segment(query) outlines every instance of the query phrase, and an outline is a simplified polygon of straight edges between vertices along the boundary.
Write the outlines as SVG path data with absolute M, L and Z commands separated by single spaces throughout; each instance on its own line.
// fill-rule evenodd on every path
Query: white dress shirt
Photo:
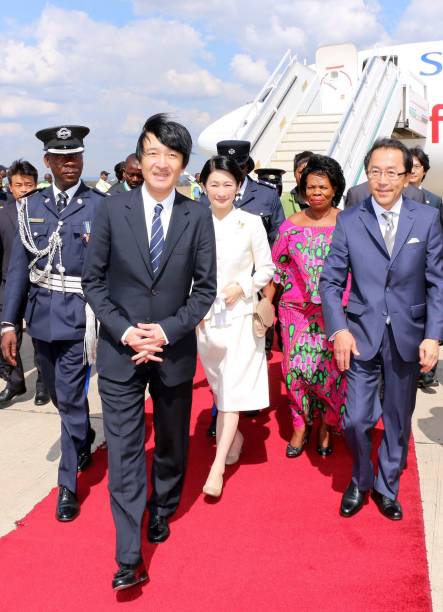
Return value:
M 388 225 L 386 220 L 382 215 L 387 212 L 391 212 L 393 213 L 394 237 L 397 231 L 400 213 L 402 205 L 402 197 L 400 196 L 399 200 L 395 203 L 389 211 L 379 205 L 373 197 L 371 201 L 379 224 L 382 235 L 384 237 Z
M 241 201 L 244 195 L 248 182 L 248 176 L 245 176 L 245 177 L 237 195 L 236 194 L 235 202 L 240 201 Z
M 155 212 L 154 209 L 157 204 L 162 204 L 163 208 L 160 217 L 162 223 L 164 238 L 166 239 L 167 232 L 168 230 L 175 198 L 175 189 L 173 189 L 169 195 L 163 200 L 156 200 L 150 195 L 144 182 L 141 190 L 145 215 L 149 244 L 151 241 L 151 237 L 152 223 Z
M 152 197 L 148 191 L 144 182 L 141 191 L 143 202 L 148 238 L 149 244 L 151 240 L 152 223 L 155 212 L 155 206 L 162 203 L 163 207 L 160 217 L 163 229 L 164 239 L 166 239 L 167 233 L 169 226 L 176 194 L 175 189 L 164 199 L 159 201 Z M 124 345 L 127 334 L 135 327 L 131 326 L 123 333 L 121 341 Z M 168 343 L 168 339 L 162 328 L 161 330 L 167 345 Z
M 69 205 L 76 192 L 80 186 L 81 182 L 80 179 L 77 184 L 72 187 L 69 188 L 64 190 L 64 191 L 58 188 L 54 182 L 53 185 L 53 191 L 56 204 L 57 202 L 58 194 L 62 192 L 63 191 L 67 196 L 67 205 Z

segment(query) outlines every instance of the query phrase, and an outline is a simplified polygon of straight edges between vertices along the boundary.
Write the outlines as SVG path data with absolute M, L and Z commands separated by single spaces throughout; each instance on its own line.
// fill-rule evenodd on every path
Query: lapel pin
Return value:
M 50 202 L 50 198 L 45 198 L 45 203 L 49 203 Z
M 77 202 L 79 203 L 77 204 L 82 204 L 83 202 L 84 201 L 80 198 L 78 198 Z

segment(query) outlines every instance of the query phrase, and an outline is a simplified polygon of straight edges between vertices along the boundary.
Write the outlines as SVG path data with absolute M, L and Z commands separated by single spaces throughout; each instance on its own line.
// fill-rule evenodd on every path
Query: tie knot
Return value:
M 58 194 L 58 199 L 61 200 L 66 200 L 67 198 L 68 197 L 66 192 L 63 191 Z
M 156 216 L 159 216 L 161 213 L 163 209 L 163 205 L 161 203 L 157 203 L 154 208 L 154 212 Z
M 391 211 L 387 211 L 383 213 L 382 214 L 383 218 L 389 223 L 393 221 L 394 213 Z

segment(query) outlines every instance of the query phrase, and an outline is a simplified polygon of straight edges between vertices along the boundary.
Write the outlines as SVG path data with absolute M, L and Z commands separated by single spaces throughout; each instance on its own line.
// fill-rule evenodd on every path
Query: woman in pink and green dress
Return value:
M 325 156 L 315 155 L 310 158 L 300 180 L 300 189 L 306 196 L 309 207 L 291 216 L 281 225 L 272 253 L 276 269 L 273 288 L 266 290 L 270 298 L 277 287 L 280 293 L 279 314 L 283 344 L 282 370 L 287 390 L 293 423 L 293 434 L 286 450 L 286 456 L 292 458 L 301 455 L 309 438 L 313 417 L 318 414 L 322 418 L 318 431 L 317 450 L 322 457 L 332 454 L 331 428 L 338 429 L 345 406 L 346 381 L 343 374 L 339 372 L 333 353 L 333 345 L 325 335 L 320 295 L 318 289 L 319 280 L 329 249 L 339 211 L 336 207 L 342 197 L 345 187 L 345 181 L 340 165 L 333 159 Z

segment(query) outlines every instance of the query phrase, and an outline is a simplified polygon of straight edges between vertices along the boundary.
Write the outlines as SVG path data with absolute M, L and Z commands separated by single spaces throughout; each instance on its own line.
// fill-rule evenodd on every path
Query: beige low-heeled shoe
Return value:
M 221 475 L 217 478 L 213 478 L 211 479 L 208 475 L 208 479 L 203 487 L 203 493 L 210 496 L 215 497 L 220 497 L 222 492 L 223 486 L 223 475 Z

